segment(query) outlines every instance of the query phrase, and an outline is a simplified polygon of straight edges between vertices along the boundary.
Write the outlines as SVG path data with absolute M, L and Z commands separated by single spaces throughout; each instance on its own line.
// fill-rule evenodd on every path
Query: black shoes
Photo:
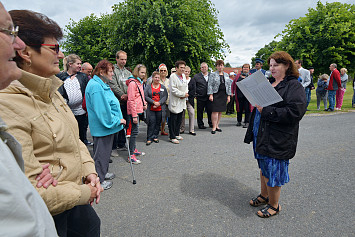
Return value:
M 212 129 L 211 134 L 215 134 L 217 132 L 213 130 Z
M 237 122 L 236 126 L 242 126 L 241 122 Z
M 206 129 L 207 127 L 206 128 L 203 124 L 202 126 L 198 126 L 199 129 Z
M 216 128 L 216 131 L 221 132 L 223 131 L 219 128 Z
M 189 132 L 190 135 L 196 136 L 196 133 L 194 132 Z

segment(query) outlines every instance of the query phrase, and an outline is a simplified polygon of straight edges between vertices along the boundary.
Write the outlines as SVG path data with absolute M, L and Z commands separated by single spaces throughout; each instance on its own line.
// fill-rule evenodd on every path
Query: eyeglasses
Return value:
M 160 72 L 166 72 L 168 70 L 160 70 Z
M 12 43 L 14 43 L 16 38 L 18 35 L 19 30 L 19 26 L 12 26 L 12 29 L 11 30 L 3 28 L 0 28 L 0 32 L 2 32 L 8 35 L 12 38 Z
M 45 46 L 51 46 L 48 48 L 52 50 L 57 54 L 59 54 L 60 48 L 59 49 L 59 44 L 31 44 L 28 46 L 42 46 L 40 47 Z
M 57 54 L 59 54 L 60 48 L 59 49 L 59 44 L 41 44 L 41 46 L 51 46 L 48 48 L 52 50 Z

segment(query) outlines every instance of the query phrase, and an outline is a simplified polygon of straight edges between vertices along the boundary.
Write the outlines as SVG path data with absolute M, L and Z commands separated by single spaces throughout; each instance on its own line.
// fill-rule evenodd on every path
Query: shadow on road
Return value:
M 253 215 L 257 210 L 253 211 L 252 207 L 248 204 L 249 200 L 257 194 L 254 190 L 241 183 L 237 180 L 219 175 L 211 173 L 204 173 L 196 175 L 184 174 L 182 179 L 181 186 L 181 192 L 184 194 L 197 199 L 205 200 L 209 200 L 213 199 L 232 210 L 235 214 L 241 217 L 245 217 Z

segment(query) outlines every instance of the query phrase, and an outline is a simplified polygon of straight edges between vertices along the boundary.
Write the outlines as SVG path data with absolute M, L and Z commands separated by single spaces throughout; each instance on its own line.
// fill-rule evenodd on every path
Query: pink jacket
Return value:
M 127 102 L 127 114 L 132 116 L 133 117 L 137 117 L 139 113 L 143 113 L 143 106 L 142 99 L 143 97 L 144 105 L 146 104 L 144 93 L 143 86 L 140 81 L 131 76 L 131 78 L 130 76 L 126 82 L 126 83 L 128 87 L 127 92 L 128 97 Z M 139 89 L 141 93 L 141 95 L 140 96 Z

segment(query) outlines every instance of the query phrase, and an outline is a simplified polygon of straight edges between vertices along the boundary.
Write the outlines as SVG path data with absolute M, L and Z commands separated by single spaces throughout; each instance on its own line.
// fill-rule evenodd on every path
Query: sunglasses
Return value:
M 53 50 L 56 54 L 59 54 L 60 49 L 59 44 L 32 44 L 28 46 L 42 46 L 40 47 L 45 46 L 49 46 L 49 49 Z

